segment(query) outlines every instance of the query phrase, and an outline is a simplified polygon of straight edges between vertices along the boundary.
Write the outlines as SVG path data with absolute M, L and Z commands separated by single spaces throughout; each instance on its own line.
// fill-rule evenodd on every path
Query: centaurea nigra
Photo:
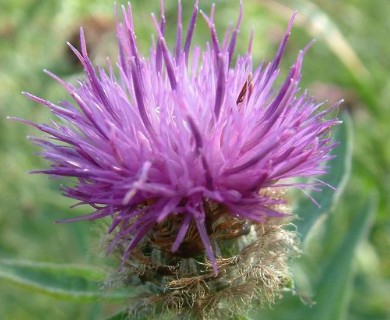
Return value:
M 279 75 L 279 65 L 289 37 L 293 22 L 292 18 L 274 59 L 270 63 L 252 67 L 252 37 L 245 55 L 235 58 L 235 47 L 242 16 L 241 9 L 236 27 L 228 28 L 222 40 L 218 38 L 214 22 L 214 5 L 210 15 L 201 14 L 210 31 L 211 40 L 204 49 L 191 46 L 199 11 L 196 1 L 186 34 L 182 34 L 182 8 L 179 0 L 176 44 L 171 52 L 164 37 L 165 21 L 163 5 L 160 20 L 152 16 L 157 38 L 149 57 L 142 57 L 138 50 L 130 4 L 122 9 L 122 21 L 117 21 L 119 56 L 116 74 L 110 64 L 107 71 L 95 68 L 89 57 L 81 28 L 81 51 L 69 45 L 84 67 L 86 78 L 75 86 L 46 71 L 66 89 L 74 101 L 55 104 L 26 92 L 32 100 L 48 107 L 57 118 L 51 125 L 33 123 L 23 120 L 49 135 L 51 139 L 33 138 L 43 149 L 45 158 L 51 162 L 51 168 L 35 172 L 76 178 L 77 184 L 63 188 L 64 194 L 96 209 L 91 214 L 66 221 L 95 220 L 109 217 L 111 222 L 107 232 L 112 235 L 108 249 L 120 254 L 128 283 L 148 282 L 157 294 L 142 300 L 132 309 L 161 306 L 171 309 L 176 307 L 182 312 L 198 312 L 204 316 L 210 312 L 221 313 L 223 303 L 231 302 L 229 309 L 252 300 L 270 301 L 281 291 L 288 276 L 287 259 L 297 251 L 295 233 L 283 228 L 292 218 L 283 193 L 288 189 L 313 187 L 313 183 L 298 181 L 292 178 L 309 178 L 327 173 L 325 165 L 334 144 L 328 133 L 338 120 L 325 118 L 335 107 L 324 107 L 299 89 L 304 51 L 302 50 L 279 88 L 275 84 Z

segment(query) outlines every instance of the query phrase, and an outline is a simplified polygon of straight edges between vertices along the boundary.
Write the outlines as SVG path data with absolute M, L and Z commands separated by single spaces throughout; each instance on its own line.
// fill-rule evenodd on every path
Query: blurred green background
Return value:
M 344 193 L 329 222 L 333 226 L 320 250 L 314 255 L 325 255 L 332 250 L 342 235 L 348 233 L 348 226 L 361 207 L 363 201 L 373 195 L 378 199 L 377 214 L 366 241 L 360 244 L 352 270 L 356 273 L 351 294 L 351 303 L 348 309 L 348 319 L 390 319 L 390 75 L 390 37 L 390 0 L 317 0 L 313 1 L 261 0 L 244 0 L 244 15 L 237 52 L 245 52 L 251 28 L 255 30 L 253 53 L 255 62 L 268 61 L 272 58 L 294 9 L 299 12 L 282 66 L 286 73 L 298 53 L 313 37 L 317 40 L 305 58 L 302 87 L 321 100 L 328 100 L 332 103 L 344 97 L 345 101 L 342 107 L 350 112 L 355 133 L 352 172 Z M 38 150 L 27 141 L 26 136 L 40 134 L 28 127 L 6 120 L 6 116 L 18 116 L 37 122 L 49 121 L 50 115 L 47 109 L 29 101 L 21 95 L 21 91 L 27 91 L 55 102 L 67 97 L 62 89 L 41 71 L 45 68 L 71 81 L 81 77 L 81 69 L 66 46 L 66 41 L 76 42 L 79 25 L 84 25 L 91 54 L 97 64 L 104 66 L 105 57 L 110 56 L 115 62 L 116 52 L 112 1 L 102 0 L 1 0 L 0 5 L 0 154 L 2 162 L 0 169 L 0 259 L 15 259 L 45 262 L 95 264 L 101 255 L 98 251 L 99 244 L 93 223 L 55 224 L 55 220 L 88 212 L 88 208 L 68 208 L 75 202 L 61 196 L 59 192 L 60 181 L 37 175 L 27 175 L 27 171 L 48 166 L 44 161 L 35 155 Z M 65 302 L 31 292 L 0 279 L 0 319 L 102 319 L 116 310 L 119 306 L 100 304 L 83 304 L 75 302 Z M 144 54 L 148 53 L 152 37 L 150 12 L 159 13 L 159 1 L 137 1 L 132 1 L 139 46 Z M 238 11 L 238 1 L 217 1 L 216 22 L 219 31 L 223 30 L 228 22 L 235 23 Z M 166 1 L 167 37 L 169 43 L 173 45 L 176 20 L 176 1 Z M 210 38 L 200 21 L 194 42 L 202 44 Z M 188 20 L 192 7 L 192 1 L 184 0 L 184 18 Z M 199 6 L 208 13 L 211 0 L 203 0 Z

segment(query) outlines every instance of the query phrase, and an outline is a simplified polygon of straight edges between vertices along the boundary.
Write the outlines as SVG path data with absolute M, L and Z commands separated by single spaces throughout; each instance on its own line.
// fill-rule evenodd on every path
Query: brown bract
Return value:
M 223 206 L 206 201 L 205 208 L 207 215 L 207 230 L 217 256 L 218 276 L 214 273 L 211 265 L 205 257 L 203 246 L 195 225 L 191 225 L 184 240 L 177 251 L 173 253 L 171 250 L 182 221 L 181 215 L 173 216 L 154 227 L 125 263 L 121 271 L 122 279 L 126 284 L 143 286 L 147 293 L 131 301 L 131 307 L 129 307 L 130 318 L 148 314 L 148 318 L 158 317 L 167 312 L 181 315 L 186 319 L 223 319 L 248 312 L 252 306 L 262 306 L 271 304 L 282 295 L 282 291 L 290 282 L 288 260 L 298 254 L 296 233 L 289 223 L 292 218 L 267 218 L 262 224 L 236 218 L 226 211 Z M 281 197 L 280 193 L 268 188 L 266 192 Z M 119 259 L 123 254 L 120 249 L 118 255 Z

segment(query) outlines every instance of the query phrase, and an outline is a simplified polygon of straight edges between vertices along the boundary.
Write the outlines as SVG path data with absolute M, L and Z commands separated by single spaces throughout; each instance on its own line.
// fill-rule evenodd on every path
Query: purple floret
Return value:
M 242 9 L 236 26 L 227 30 L 223 42 L 218 39 L 213 20 L 214 6 L 210 17 L 201 13 L 209 28 L 211 39 L 204 50 L 198 47 L 191 49 L 191 42 L 199 12 L 196 2 L 184 39 L 182 33 L 181 8 L 179 4 L 176 45 L 172 51 L 168 48 L 164 37 L 165 21 L 163 9 L 159 21 L 152 15 L 152 19 L 157 35 L 157 44 L 153 46 L 149 57 L 141 56 L 137 48 L 131 7 L 122 7 L 123 20 L 116 23 L 119 49 L 118 77 L 111 66 L 105 71 L 101 69 L 96 70 L 88 56 L 83 33 L 81 29 L 81 52 L 70 46 L 85 68 L 86 79 L 75 86 L 47 72 L 65 88 L 73 99 L 73 103 L 63 102 L 57 105 L 27 93 L 29 98 L 48 107 L 59 118 L 49 125 L 29 123 L 49 135 L 51 139 L 34 138 L 35 142 L 42 146 L 45 158 L 51 162 L 51 168 L 35 172 L 77 178 L 76 185 L 64 188 L 64 194 L 96 209 L 93 213 L 66 221 L 93 220 L 111 216 L 112 223 L 108 231 L 115 234 L 112 247 L 119 241 L 130 239 L 123 260 L 127 259 L 131 252 L 153 227 L 173 215 L 182 215 L 183 222 L 171 249 L 177 251 L 191 223 L 195 223 L 209 260 L 217 273 L 216 262 L 206 225 L 204 203 L 210 201 L 223 205 L 232 216 L 261 223 L 268 217 L 282 217 L 286 214 L 274 209 L 280 201 L 262 192 L 267 188 L 296 188 L 313 187 L 310 183 L 294 182 L 290 178 L 318 176 L 326 173 L 325 162 L 331 157 L 329 153 L 334 144 L 329 135 L 329 129 L 339 121 L 325 118 L 335 107 L 323 107 L 304 93 L 300 93 L 299 86 L 304 51 L 300 52 L 284 82 L 279 86 L 274 85 L 279 73 L 279 66 L 292 26 L 293 16 L 275 57 L 271 63 L 252 68 L 251 42 L 247 53 L 233 62 L 236 40 L 242 16 Z

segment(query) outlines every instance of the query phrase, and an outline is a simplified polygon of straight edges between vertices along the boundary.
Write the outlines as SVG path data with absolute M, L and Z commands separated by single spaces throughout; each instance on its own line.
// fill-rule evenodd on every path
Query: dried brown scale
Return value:
M 150 294 L 133 300 L 129 311 L 135 318 L 137 314 L 157 314 L 173 312 L 182 315 L 187 319 L 210 319 L 229 318 L 235 314 L 245 312 L 253 305 L 263 306 L 274 303 L 276 299 L 281 297 L 283 288 L 289 283 L 288 259 L 298 254 L 295 231 L 285 230 L 290 218 L 269 218 L 260 224 L 238 219 L 229 214 L 224 207 L 214 203 L 206 202 L 207 226 L 214 246 L 218 246 L 221 254 L 217 259 L 219 274 L 215 276 L 212 267 L 198 250 L 197 243 L 202 244 L 194 224 L 191 224 L 184 240 L 185 245 L 173 254 L 171 249 L 183 219 L 180 215 L 175 215 L 160 224 L 155 226 L 143 242 L 133 253 L 124 266 L 123 272 L 127 272 L 128 279 L 137 279 L 144 284 L 153 284 L 153 289 Z M 281 200 L 281 193 L 270 188 L 261 192 Z M 284 205 L 276 205 L 273 209 L 288 211 Z M 189 244 L 195 249 L 190 251 Z

